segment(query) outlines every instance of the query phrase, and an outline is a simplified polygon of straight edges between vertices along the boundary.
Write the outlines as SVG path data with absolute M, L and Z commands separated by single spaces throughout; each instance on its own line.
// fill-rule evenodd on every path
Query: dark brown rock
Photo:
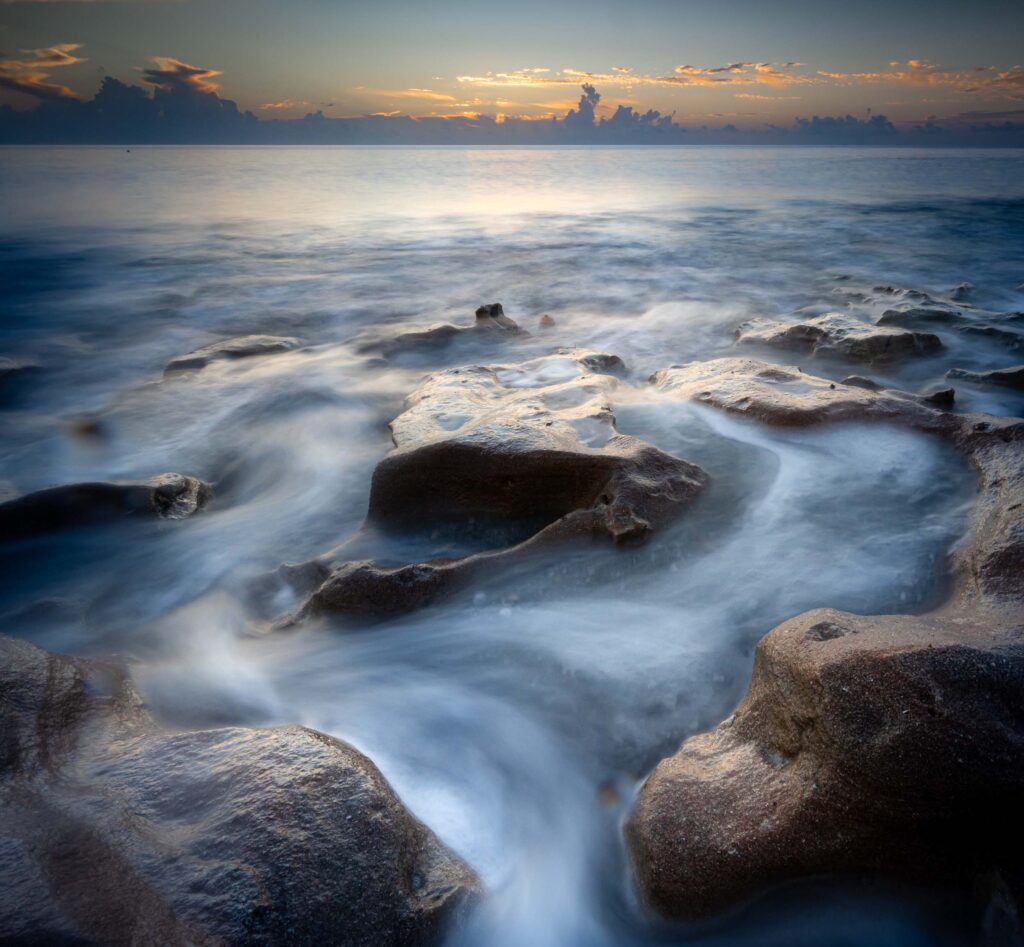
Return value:
M 911 307 L 900 309 L 888 309 L 879 317 L 876 324 L 882 326 L 896 326 L 913 329 L 923 324 L 933 323 L 947 325 L 958 325 L 964 323 L 965 317 L 957 310 L 933 306 L 929 307 Z
M 197 478 L 168 472 L 146 481 L 115 481 L 74 484 L 54 487 L 28 494 L 0 503 L 0 539 L 7 540 L 21 539 L 56 530 L 116 521 L 125 517 L 140 516 L 154 516 L 167 519 L 182 519 L 200 510 L 211 497 L 211 487 Z
M 858 388 L 748 360 L 723 359 L 658 373 L 653 380 L 664 390 L 775 424 L 795 425 L 842 419 L 895 422 L 940 436 L 954 444 L 976 469 L 980 483 L 969 536 L 951 555 L 953 578 L 949 603 L 930 615 L 862 617 L 823 608 L 797 617 L 770 632 L 758 645 L 752 682 L 737 712 L 711 732 L 690 738 L 674 756 L 662 761 L 644 783 L 627 826 L 627 840 L 643 897 L 659 912 L 675 918 L 698 918 L 723 911 L 779 882 L 821 873 L 858 872 L 969 884 L 976 874 L 1020 864 L 1013 842 L 1020 829 L 1017 803 L 1024 777 L 1024 420 L 949 414 L 921 405 L 920 399 L 871 384 Z
M 844 315 L 831 313 L 795 322 L 755 319 L 741 325 L 736 332 L 737 342 L 806 352 L 812 355 L 836 356 L 858 361 L 877 362 L 931 354 L 942 348 L 941 340 L 936 335 L 868 323 Z
M 378 464 L 373 476 L 366 524 L 387 531 L 420 528 L 487 531 L 488 527 L 520 534 L 523 540 L 507 547 L 458 559 L 434 560 L 394 567 L 362 560 L 339 564 L 301 612 L 387 613 L 425 605 L 468 581 L 484 563 L 491 569 L 551 543 L 588 537 L 624 542 L 642 540 L 689 504 L 707 480 L 703 471 L 640 440 L 616 433 L 608 395 L 620 383 L 610 373 L 622 367 L 618 357 L 581 350 L 568 350 L 520 364 L 464 368 L 435 373 L 409 397 L 405 411 L 391 423 L 396 448 Z
M 479 890 L 474 874 L 405 809 L 372 763 L 351 747 L 327 735 L 296 726 L 261 729 L 234 728 L 182 733 L 161 732 L 143 711 L 122 670 L 117 665 L 52 655 L 24 642 L 0 636 L 0 805 L 0 941 L 27 943 L 292 944 L 401 945 L 435 942 Z
M 356 350 L 364 355 L 373 353 L 385 356 L 443 347 L 453 342 L 488 339 L 525 338 L 530 334 L 504 313 L 500 302 L 479 307 L 476 311 L 474 323 L 467 325 L 457 325 L 450 323 L 437 323 L 430 326 L 407 329 L 400 327 L 388 327 L 368 331 L 359 336 L 355 341 Z
M 185 371 L 202 369 L 213 361 L 232 360 L 279 353 L 292 350 L 301 346 L 301 341 L 295 338 L 264 335 L 251 335 L 219 341 L 176 358 L 169 362 L 164 372 L 165 376 Z

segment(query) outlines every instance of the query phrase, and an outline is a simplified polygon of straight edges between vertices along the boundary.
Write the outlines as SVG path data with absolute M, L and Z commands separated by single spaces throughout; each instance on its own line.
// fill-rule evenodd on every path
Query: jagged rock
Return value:
M 629 847 L 643 896 L 657 910 L 670 917 L 696 918 L 722 911 L 778 882 L 814 874 L 864 871 L 918 879 L 969 880 L 976 873 L 1020 862 L 1011 842 L 1019 830 L 1018 802 L 1024 777 L 1024 420 L 939 412 L 910 396 L 873 385 L 838 384 L 750 360 L 722 359 L 658 373 L 653 379 L 663 390 L 770 423 L 795 425 L 842 419 L 895 422 L 944 437 L 959 449 L 978 471 L 979 487 L 969 538 L 952 553 L 952 597 L 942 609 L 925 616 L 859 616 L 819 609 L 782 624 L 759 643 L 751 685 L 738 711 L 713 731 L 690 738 L 674 756 L 662 761 L 645 781 L 626 829 Z
M 958 325 L 957 330 L 965 334 L 978 336 L 995 342 L 1006 348 L 1013 349 L 1018 349 L 1024 346 L 1024 334 L 999 326 L 986 323 Z
M 529 333 L 504 313 L 500 302 L 482 306 L 476 310 L 474 323 L 467 325 L 457 325 L 450 323 L 438 323 L 428 327 L 409 329 L 391 327 L 371 330 L 362 334 L 355 342 L 356 350 L 362 354 L 372 353 L 387 356 L 403 352 L 444 346 L 456 340 L 494 338 L 529 337 Z
M 109 481 L 63 485 L 42 490 L 0 503 L 0 540 L 21 539 L 56 530 L 106 522 L 114 522 L 123 517 L 148 515 L 169 519 L 182 519 L 200 510 L 211 497 L 211 487 L 199 479 L 175 473 L 165 473 L 146 481 Z
M 264 335 L 252 335 L 219 341 L 176 358 L 169 362 L 164 372 L 165 376 L 184 371 L 201 369 L 215 361 L 240 359 L 249 357 L 273 354 L 292 350 L 301 346 L 301 341 L 295 338 Z
M 951 407 L 955 402 L 955 390 L 951 387 L 936 386 L 920 394 L 919 396 L 923 402 L 938 407 Z
M 464 583 L 483 565 L 492 568 L 558 541 L 594 536 L 620 542 L 642 540 L 693 500 L 707 479 L 703 471 L 636 438 L 618 434 L 607 396 L 619 382 L 609 373 L 622 367 L 618 357 L 581 350 L 569 350 L 520 364 L 463 368 L 435 373 L 407 399 L 406 410 L 391 423 L 396 448 L 378 464 L 372 478 L 367 525 L 387 531 L 417 528 L 475 531 L 502 530 L 522 538 L 511 546 L 456 559 L 435 560 L 393 567 L 365 560 L 338 564 L 301 612 L 386 613 L 424 605 Z
M 885 326 L 878 326 L 835 313 L 831 313 L 796 322 L 790 322 L 761 319 L 749 320 L 736 330 L 737 343 L 754 344 L 807 352 L 813 355 L 833 355 L 855 360 L 871 362 L 931 354 L 943 347 L 940 339 L 935 334 L 917 332 Z
M 977 384 L 993 385 L 1024 390 L 1024 364 L 1008 368 L 979 372 L 956 368 L 950 369 L 946 374 L 946 378 L 957 378 Z
M 434 942 L 475 896 L 479 885 L 472 872 L 406 810 L 371 761 L 340 740 L 299 726 L 251 729 L 241 727 L 182 733 L 163 732 L 147 717 L 120 666 L 50 654 L 24 642 L 0 636 L 0 772 L 0 805 L 0 941 L 24 943 L 297 944 L 418 944 Z
M 950 298 L 955 301 L 963 301 L 968 299 L 973 295 L 975 288 L 974 284 L 967 282 L 963 282 L 950 291 Z

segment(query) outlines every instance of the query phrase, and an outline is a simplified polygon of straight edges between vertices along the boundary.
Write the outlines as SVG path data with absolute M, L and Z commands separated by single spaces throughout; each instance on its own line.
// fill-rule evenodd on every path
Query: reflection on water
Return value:
M 164 149 L 9 149 L 0 151 L 0 196 L 11 210 L 0 230 L 0 264 L 6 284 L 0 353 L 39 366 L 2 393 L 0 475 L 16 491 L 90 478 L 135 477 L 173 469 L 215 482 L 216 502 L 193 520 L 68 533 L 0 551 L 4 629 L 60 651 L 129 653 L 146 700 L 172 726 L 298 721 L 344 737 L 370 754 L 414 811 L 479 870 L 492 893 L 459 944 L 601 945 L 644 943 L 870 944 L 961 943 L 972 921 L 955 901 L 940 906 L 919 893 L 827 883 L 782 893 L 708 929 L 680 931 L 649 920 L 633 902 L 617 830 L 639 777 L 688 735 L 721 721 L 744 692 L 756 640 L 781 619 L 818 604 L 865 612 L 923 609 L 939 595 L 945 552 L 962 531 L 973 484 L 957 459 L 943 445 L 907 431 L 852 425 L 807 431 L 774 431 L 647 393 L 642 382 L 654 368 L 732 352 L 732 329 L 744 318 L 843 305 L 835 290 L 891 283 L 941 293 L 966 279 L 976 285 L 976 305 L 994 313 L 1024 308 L 1016 247 L 1024 230 L 1024 178 L 1018 153 L 587 149 Z M 566 548 L 488 576 L 443 606 L 359 631 L 328 625 L 263 636 L 247 605 L 261 574 L 337 546 L 361 523 L 374 464 L 391 448 L 387 423 L 428 370 L 465 362 L 519 363 L 563 345 L 587 345 L 623 356 L 628 381 L 614 407 L 620 428 L 705 467 L 711 486 L 679 521 L 641 549 Z M 350 343 L 369 328 L 471 319 L 476 304 L 497 300 L 534 335 L 506 344 L 479 338 L 383 360 Z M 218 338 L 253 332 L 300 336 L 305 349 L 160 380 L 167 360 Z M 948 366 L 993 367 L 1021 359 L 990 339 L 945 332 L 943 355 L 870 373 L 909 389 L 940 381 Z M 1017 394 L 961 385 L 957 400 L 971 408 L 1020 412 Z M 398 551 L 418 555 L 438 538 L 409 536 Z M 851 366 L 815 361 L 813 371 L 841 379 Z M 529 367 L 504 373 L 509 384 L 537 384 Z M 557 324 L 539 332 L 543 312 Z

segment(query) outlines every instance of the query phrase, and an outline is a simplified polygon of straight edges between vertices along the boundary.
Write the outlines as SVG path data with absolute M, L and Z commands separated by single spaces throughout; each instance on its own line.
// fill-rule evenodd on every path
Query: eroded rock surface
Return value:
M 876 325 L 835 313 L 830 313 L 796 322 L 756 319 L 744 323 L 736 331 L 737 342 L 741 344 L 753 344 L 804 352 L 814 355 L 843 357 L 852 360 L 868 362 L 884 361 L 931 354 L 942 348 L 941 340 L 934 333 L 912 331 L 885 325 Z
M 176 358 L 169 362 L 163 374 L 168 375 L 184 371 L 198 370 L 215 361 L 232 360 L 279 353 L 296 349 L 302 345 L 301 341 L 295 338 L 266 335 L 251 335 L 219 341 Z
M 146 481 L 105 481 L 57 486 L 28 494 L 0 503 L 0 539 L 7 540 L 21 539 L 56 530 L 116 521 L 121 518 L 146 515 L 169 519 L 182 519 L 200 510 L 210 498 L 212 492 L 210 486 L 197 478 L 168 472 Z
M 235 728 L 179 733 L 161 732 L 146 715 L 120 666 L 47 653 L 27 643 L 0 636 L 0 875 L 0 941 L 27 943 L 292 944 L 399 945 L 433 943 L 479 890 L 474 874 L 405 809 L 371 761 L 341 741 L 303 727 Z
M 391 423 L 395 449 L 380 462 L 373 475 L 367 523 L 385 531 L 422 528 L 484 532 L 493 527 L 520 534 L 523 540 L 509 547 L 471 556 L 389 567 L 369 560 L 338 565 L 310 601 L 308 610 L 386 613 L 422 605 L 460 585 L 485 564 L 490 567 L 559 540 L 594 536 L 619 542 L 642 540 L 695 498 L 707 478 L 699 468 L 637 439 L 617 433 L 608 395 L 619 383 L 611 373 L 623 368 L 618 357 L 584 350 L 565 350 L 558 354 L 511 365 L 478 366 L 435 373 L 407 399 L 406 410 Z
M 1007 839 L 1016 837 L 1024 760 L 1024 420 L 951 414 L 922 405 L 919 398 L 868 384 L 836 383 L 754 360 L 722 359 L 659 372 L 652 380 L 663 390 L 771 424 L 800 425 L 839 420 L 888 421 L 935 434 L 953 443 L 978 472 L 979 488 L 968 538 L 953 551 L 953 589 L 947 605 L 930 615 L 863 617 L 824 609 L 800 615 L 769 633 L 758 646 L 752 683 L 736 713 L 712 732 L 689 738 L 675 755 L 661 762 L 644 782 L 626 831 L 643 898 L 666 917 L 699 918 L 724 910 L 778 882 L 819 873 L 870 872 L 914 878 L 968 881 L 976 874 L 1020 864 Z

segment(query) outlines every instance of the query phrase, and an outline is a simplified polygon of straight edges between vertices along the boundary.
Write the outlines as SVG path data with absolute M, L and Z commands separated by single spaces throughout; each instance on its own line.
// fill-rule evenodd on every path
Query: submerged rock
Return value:
M 958 310 L 933 306 L 929 307 L 910 307 L 902 309 L 886 309 L 878 319 L 876 324 L 882 326 L 896 326 L 913 329 L 923 324 L 935 323 L 946 325 L 962 325 L 966 320 L 963 314 Z
M 697 918 L 720 912 L 780 881 L 829 872 L 871 872 L 910 878 L 968 881 L 977 873 L 1020 863 L 1011 841 L 1019 832 L 1018 800 L 1024 778 L 1024 420 L 951 414 L 922 405 L 919 399 L 855 377 L 840 385 L 752 360 L 724 359 L 660 372 L 652 380 L 664 390 L 772 424 L 796 425 L 835 420 L 890 421 L 942 436 L 956 446 L 978 471 L 979 486 L 970 535 L 953 553 L 953 592 L 947 605 L 930 615 L 862 617 L 824 609 L 807 613 L 777 627 L 758 645 L 753 678 L 738 711 L 713 731 L 690 738 L 674 756 L 662 761 L 645 781 L 625 831 L 643 898 L 666 917 Z
M 0 772 L 4 818 L 0 823 L 0 940 L 25 943 L 294 944 L 420 944 L 434 942 L 479 891 L 473 873 L 406 810 L 371 761 L 343 742 L 304 727 L 232 728 L 180 733 L 163 732 L 151 722 L 118 665 L 52 655 L 24 642 L 0 636 Z
M 211 497 L 211 487 L 199 479 L 175 473 L 166 473 L 145 481 L 105 481 L 58 486 L 28 494 L 0 503 L 0 539 L 7 540 L 21 539 L 61 529 L 116 521 L 124 517 L 149 515 L 167 519 L 182 519 L 200 510 Z
M 946 378 L 957 378 L 977 384 L 990 385 L 1013 388 L 1019 390 L 1024 390 L 1024 364 L 1007 368 L 978 372 L 957 368 L 950 369 L 946 374 Z
M 457 325 L 450 323 L 437 323 L 430 326 L 411 329 L 399 327 L 388 327 L 363 333 L 355 342 L 356 350 L 362 354 L 373 353 L 386 356 L 407 352 L 441 347 L 458 340 L 496 338 L 529 337 L 529 333 L 504 313 L 500 302 L 479 307 L 475 313 L 475 321 L 469 325 Z
M 405 411 L 391 423 L 396 448 L 379 463 L 373 476 L 366 524 L 388 531 L 418 528 L 487 532 L 491 529 L 518 532 L 524 539 L 510 547 L 455 559 L 434 560 L 395 567 L 364 561 L 342 563 L 309 601 L 307 612 L 385 613 L 420 606 L 458 586 L 485 564 L 491 568 L 551 542 L 588 536 L 621 542 L 642 540 L 692 501 L 707 478 L 698 467 L 617 431 L 607 395 L 619 383 L 610 373 L 623 365 L 617 357 L 583 350 L 570 350 L 518 364 L 463 368 L 435 373 L 408 398 Z
M 178 357 L 169 362 L 164 372 L 165 376 L 184 371 L 202 369 L 213 361 L 232 360 L 278 353 L 293 350 L 301 346 L 301 341 L 295 338 L 266 335 L 252 335 L 223 340 Z
M 883 361 L 931 354 L 942 348 L 941 340 L 934 334 L 876 325 L 835 313 L 831 313 L 796 322 L 756 319 L 746 322 L 736 330 L 737 343 L 754 344 L 806 352 L 812 355 L 833 355 L 865 362 Z

